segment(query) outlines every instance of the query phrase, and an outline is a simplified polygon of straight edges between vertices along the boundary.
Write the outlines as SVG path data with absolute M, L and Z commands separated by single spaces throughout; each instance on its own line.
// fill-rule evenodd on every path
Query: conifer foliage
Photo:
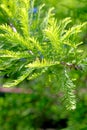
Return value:
M 70 19 L 72 18 L 65 18 L 64 20 L 58 21 L 55 19 L 54 14 L 54 8 L 49 9 L 49 11 L 45 13 L 43 10 L 44 6 L 44 5 L 38 7 L 37 10 L 34 10 L 34 1 L 24 0 L 1 0 L 0 3 L 0 75 L 3 76 L 8 75 L 8 79 L 6 81 L 3 85 L 3 87 L 10 87 L 18 85 L 21 82 L 25 79 L 32 80 L 36 78 L 38 78 L 44 73 L 51 76 L 50 77 L 51 82 L 53 77 L 56 79 L 56 88 L 58 83 L 59 85 L 60 83 L 60 88 L 58 88 L 65 92 L 64 93 L 64 98 L 68 109 L 75 109 L 76 105 L 76 101 L 74 91 L 75 86 L 75 82 L 73 81 L 73 77 L 71 76 L 72 70 L 75 70 L 75 74 L 78 71 L 83 71 L 83 66 L 86 66 L 85 57 L 82 56 L 82 50 L 79 50 L 78 47 L 81 43 L 79 43 L 78 38 L 78 36 L 82 29 L 85 25 L 87 23 L 85 23 L 71 27 L 70 24 L 72 20 Z M 51 73 L 49 75 L 49 70 Z

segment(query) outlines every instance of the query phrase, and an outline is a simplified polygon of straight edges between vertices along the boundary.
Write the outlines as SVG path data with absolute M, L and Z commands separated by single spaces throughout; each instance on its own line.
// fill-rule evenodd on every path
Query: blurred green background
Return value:
M 53 128 L 56 130 L 87 130 L 87 92 L 86 94 L 87 86 L 87 74 L 85 73 L 79 72 L 74 76 L 77 77 L 77 86 L 78 86 L 76 91 L 77 101 L 77 106 L 76 110 L 72 111 L 67 111 L 64 106 L 62 102 L 60 101 L 61 97 L 61 93 L 60 92 L 58 93 L 57 89 L 49 87 L 50 85 L 50 76 L 49 79 L 49 83 L 47 84 L 43 82 L 43 77 L 45 82 L 48 77 L 44 75 L 38 79 L 31 81 L 32 82 L 27 81 L 27 80 L 20 84 L 19 87 L 29 88 L 33 90 L 32 94 L 10 94 L 0 93 L 0 130 L 39 130 L 39 128 L 44 129 L 49 128 Z M 73 21 L 72 24 L 76 24 L 80 23 L 85 22 L 87 21 L 87 0 L 36 0 L 35 3 L 35 8 L 37 8 L 38 10 L 39 5 L 45 3 L 44 11 L 46 12 L 50 7 L 54 7 L 55 9 L 55 17 L 56 17 L 58 21 L 66 17 L 71 17 Z M 79 39 L 83 41 L 83 45 L 79 46 L 84 50 L 83 54 L 87 54 L 86 50 L 87 48 L 87 28 L 86 26 L 83 30 L 82 34 L 81 34 Z M 55 81 L 53 81 L 53 84 L 55 84 Z

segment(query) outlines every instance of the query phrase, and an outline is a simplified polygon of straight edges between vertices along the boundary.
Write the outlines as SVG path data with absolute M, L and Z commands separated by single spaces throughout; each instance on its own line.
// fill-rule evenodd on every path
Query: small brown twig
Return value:
M 82 67 L 73 63 L 71 63 L 61 62 L 62 65 L 66 65 L 64 66 L 71 68 L 69 69 L 81 70 L 82 70 Z

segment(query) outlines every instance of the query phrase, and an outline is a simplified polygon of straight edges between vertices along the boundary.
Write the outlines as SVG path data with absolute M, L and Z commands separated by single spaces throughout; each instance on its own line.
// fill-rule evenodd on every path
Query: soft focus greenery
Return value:
M 50 0 L 52 1 L 48 0 L 43 0 L 43 4 L 44 2 L 47 8 L 50 7 L 55 7 L 55 14 L 58 19 L 64 18 L 65 17 L 69 17 L 69 16 L 73 18 L 74 22 L 75 22 L 79 21 L 77 22 L 86 21 L 87 19 L 87 8 L 86 10 L 87 5 L 87 1 L 85 0 Z M 38 1 L 41 5 L 42 1 L 36 0 L 36 6 L 38 6 Z
M 44 0 L 42 1 L 36 0 L 34 5 L 34 1 L 22 0 L 1 0 L 0 3 L 0 84 L 6 87 L 11 87 L 16 86 L 32 90 L 32 94 L 5 94 L 4 97 L 0 97 L 0 130 L 38 130 L 38 128 L 42 128 L 44 123 L 50 121 L 50 129 L 52 124 L 58 123 L 55 129 L 60 130 L 87 130 L 87 109 L 86 111 L 87 103 L 86 89 L 87 85 L 87 54 L 86 50 L 87 46 L 87 27 L 86 23 L 87 19 L 87 4 L 86 0 Z M 63 118 L 66 123 L 65 127 L 60 123 L 60 119 L 63 123 Z
M 56 122 L 57 122 L 57 124 L 58 128 L 55 129 L 60 130 L 62 130 L 63 124 L 63 121 L 59 128 L 59 121 L 63 119 L 66 119 L 67 125 L 67 127 L 63 129 L 64 130 L 75 130 L 73 129 L 80 130 L 86 130 L 87 128 L 87 97 L 86 90 L 80 90 L 82 91 L 82 95 L 80 91 L 78 93 L 79 98 L 78 100 L 78 104 L 76 110 L 72 111 L 66 111 L 62 104 L 60 102 L 56 102 L 56 96 L 52 97 L 52 94 L 50 98 L 45 95 L 40 95 L 34 94 L 30 95 L 6 94 L 4 98 L 0 98 L 0 130 L 10 130 L 8 129 L 15 130 L 38 130 L 38 128 L 42 127 L 44 122 L 50 120 L 51 122 L 49 123 Z M 51 123 L 50 126 L 52 126 Z

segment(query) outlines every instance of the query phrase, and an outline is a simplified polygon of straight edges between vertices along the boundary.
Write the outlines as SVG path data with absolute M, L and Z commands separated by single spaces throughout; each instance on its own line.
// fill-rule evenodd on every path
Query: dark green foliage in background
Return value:
M 66 122 L 67 126 L 63 130 L 71 130 L 75 129 L 80 130 L 84 129 L 85 130 L 87 129 L 87 94 L 82 89 L 82 95 L 80 91 L 78 93 L 79 98 L 78 100 L 78 104 L 76 110 L 72 111 L 65 111 L 65 109 L 63 105 L 62 105 L 60 101 L 56 102 L 56 96 L 51 94 L 50 96 L 44 95 L 46 94 L 44 91 L 44 94 L 42 96 L 37 94 L 26 95 L 12 94 L 6 94 L 4 98 L 0 98 L 0 129 L 3 130 L 10 130 L 8 129 L 15 130 L 37 130 L 43 126 L 44 121 L 49 121 L 50 119 L 50 126 L 52 126 L 51 124 L 53 120 L 54 123 L 57 122 L 57 126 L 61 126 L 60 127 L 54 129 L 57 130 L 62 130 L 63 123 L 63 121 L 61 125 L 59 121 L 63 119 L 66 119 Z M 61 98 L 59 97 L 58 97 L 59 99 Z M 47 125 L 46 123 L 45 125 Z

